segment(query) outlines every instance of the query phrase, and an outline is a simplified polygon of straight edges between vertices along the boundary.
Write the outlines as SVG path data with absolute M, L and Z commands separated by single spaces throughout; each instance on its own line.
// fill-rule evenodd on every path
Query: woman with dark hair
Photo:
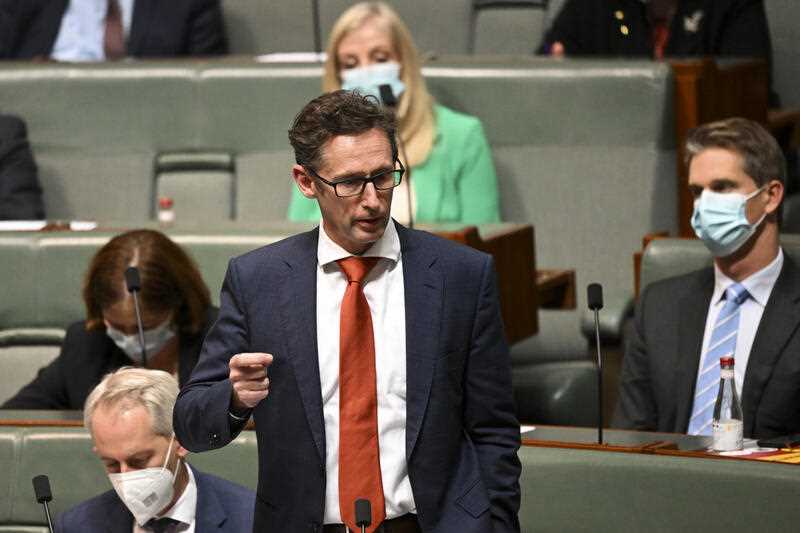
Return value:
M 161 233 L 150 230 L 135 230 L 115 237 L 99 250 L 92 259 L 84 281 L 83 297 L 87 312 L 86 320 L 69 326 L 60 355 L 50 364 L 40 370 L 35 379 L 1 406 L 8 409 L 81 409 L 88 395 L 105 374 L 124 366 L 142 366 L 142 358 L 134 302 L 126 287 L 124 273 L 128 267 L 135 266 L 140 273 L 141 289 L 138 294 L 147 356 L 147 367 L 166 371 L 177 375 L 181 384 L 187 381 L 197 361 L 205 334 L 215 319 L 217 310 L 211 306 L 209 292 L 195 264 L 182 248 Z

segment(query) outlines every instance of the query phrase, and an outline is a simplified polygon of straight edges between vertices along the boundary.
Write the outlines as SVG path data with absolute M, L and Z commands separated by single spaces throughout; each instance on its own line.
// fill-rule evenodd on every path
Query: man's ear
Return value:
M 308 173 L 304 167 L 296 163 L 292 168 L 292 176 L 298 188 L 303 195 L 308 198 L 316 198 L 317 194 L 315 186 L 314 178 Z
M 772 180 L 768 182 L 765 190 L 767 198 L 767 202 L 764 209 L 766 214 L 769 215 L 777 212 L 780 205 L 784 197 L 785 189 L 783 184 L 778 180 Z

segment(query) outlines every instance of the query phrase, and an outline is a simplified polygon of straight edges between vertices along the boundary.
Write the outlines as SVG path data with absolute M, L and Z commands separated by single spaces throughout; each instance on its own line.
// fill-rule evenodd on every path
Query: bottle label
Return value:
M 739 420 L 726 420 L 724 421 L 715 421 L 712 423 L 713 435 L 713 449 L 716 451 L 728 451 L 741 450 L 743 447 L 743 422 Z
M 734 378 L 734 370 L 732 369 L 721 369 L 720 374 L 721 379 L 730 378 Z

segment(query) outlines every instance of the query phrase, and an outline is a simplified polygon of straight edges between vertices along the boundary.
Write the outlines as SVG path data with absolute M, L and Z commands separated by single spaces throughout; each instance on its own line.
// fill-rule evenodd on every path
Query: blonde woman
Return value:
M 328 45 L 323 84 L 324 92 L 340 89 L 354 89 L 380 97 L 380 85 L 388 85 L 397 100 L 396 110 L 399 122 L 400 157 L 413 176 L 395 189 L 392 205 L 392 216 L 401 223 L 408 223 L 411 212 L 415 222 L 441 222 L 482 223 L 500 221 L 499 206 L 495 171 L 488 143 L 479 120 L 435 103 L 426 86 L 422 76 L 419 57 L 408 29 L 393 9 L 381 2 L 362 2 L 346 10 L 334 25 Z M 320 220 L 317 202 L 304 197 L 295 187 L 287 216 L 292 220 Z

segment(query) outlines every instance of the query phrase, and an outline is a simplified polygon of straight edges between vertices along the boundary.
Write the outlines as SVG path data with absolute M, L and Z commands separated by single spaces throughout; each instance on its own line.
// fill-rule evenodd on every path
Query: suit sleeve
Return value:
M 483 477 L 489 495 L 494 533 L 519 532 L 518 514 L 520 503 L 519 479 L 521 467 L 517 452 L 520 445 L 520 431 L 513 403 L 509 350 L 505 340 L 492 258 L 487 257 L 483 267 L 481 284 L 466 371 L 464 402 L 464 420 L 465 428 L 475 446 Z
M 228 45 L 223 18 L 222 10 L 219 0 L 195 0 L 189 23 L 188 43 L 186 51 L 187 55 L 205 56 L 212 55 L 222 55 L 228 53 Z
M 585 21 L 584 16 L 586 7 L 584 2 L 580 0 L 567 0 L 544 37 L 537 50 L 538 54 L 549 55 L 553 43 L 558 42 L 563 43 L 566 54 L 577 55 L 592 53 L 587 48 L 583 29 Z M 592 20 L 590 24 L 599 24 L 599 21 Z
M 771 62 L 771 44 L 764 5 L 762 0 L 734 0 L 725 18 L 717 47 L 717 53 L 724 56 L 757 57 L 767 58 Z
M 11 220 L 39 220 L 44 218 L 44 210 L 42 198 L 42 190 L 39 184 L 36 165 L 27 138 L 27 132 L 24 122 L 16 117 L 3 115 L 0 119 L 0 219 Z
M 241 427 L 231 427 L 228 413 L 231 405 L 232 387 L 229 378 L 229 362 L 232 355 L 249 351 L 249 337 L 237 274 L 235 258 L 229 264 L 221 292 L 221 300 L 218 318 L 205 339 L 198 362 L 189 381 L 181 390 L 174 409 L 173 422 L 177 438 L 180 444 L 194 453 L 223 447 L 235 438 Z
M 612 422 L 613 427 L 624 429 L 649 430 L 657 430 L 657 414 L 655 398 L 653 394 L 649 354 L 647 343 L 645 323 L 648 314 L 647 310 L 652 294 L 649 288 L 642 295 L 636 309 L 635 321 L 629 339 L 626 343 L 622 369 L 620 379 L 620 386 L 618 400 Z

